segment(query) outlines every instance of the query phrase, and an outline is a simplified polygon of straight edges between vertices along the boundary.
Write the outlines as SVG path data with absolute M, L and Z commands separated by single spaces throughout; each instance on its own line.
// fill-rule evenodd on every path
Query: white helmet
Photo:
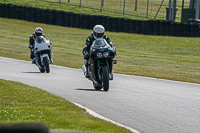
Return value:
M 93 31 L 93 35 L 95 39 L 98 38 L 102 38 L 104 36 L 105 28 L 101 25 L 96 25 L 95 27 L 94 25 Z
M 38 27 L 35 29 L 35 32 L 36 36 L 41 36 L 43 32 L 42 28 Z

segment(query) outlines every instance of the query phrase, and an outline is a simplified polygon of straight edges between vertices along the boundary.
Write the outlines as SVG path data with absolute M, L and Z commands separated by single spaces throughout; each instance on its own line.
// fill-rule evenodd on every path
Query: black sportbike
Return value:
M 90 51 L 88 63 L 88 70 L 87 71 L 85 66 L 84 64 L 82 67 L 84 74 L 88 71 L 89 77 L 90 75 L 89 79 L 93 82 L 93 85 L 96 90 L 100 90 L 103 88 L 104 91 L 108 91 L 109 89 L 109 80 L 113 80 L 113 72 L 112 74 L 113 64 L 117 64 L 117 60 L 114 60 L 115 56 L 115 52 L 106 41 L 105 39 L 96 39 L 91 46 Z

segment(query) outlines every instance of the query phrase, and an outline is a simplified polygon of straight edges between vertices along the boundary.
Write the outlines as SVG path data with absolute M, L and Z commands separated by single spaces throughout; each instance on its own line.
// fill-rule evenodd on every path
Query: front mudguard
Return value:
M 36 53 L 35 54 L 36 60 L 36 64 L 40 69 L 44 69 L 44 65 L 43 60 L 46 56 L 48 60 L 49 65 L 50 63 L 50 59 L 48 55 L 49 54 L 42 54 L 41 56 L 40 52 Z
M 43 59 L 46 58 L 47 58 L 49 65 L 50 63 L 50 59 L 48 55 L 49 54 L 43 54 L 39 57 L 41 58 L 41 63 L 44 67 L 44 64 Z
M 102 84 L 102 68 L 105 67 L 108 69 L 108 74 L 110 70 L 109 67 L 110 66 L 99 66 L 98 71 L 98 73 L 99 83 Z

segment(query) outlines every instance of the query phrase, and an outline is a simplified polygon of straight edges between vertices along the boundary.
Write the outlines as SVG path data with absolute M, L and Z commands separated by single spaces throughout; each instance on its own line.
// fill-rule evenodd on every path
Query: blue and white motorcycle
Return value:
M 42 36 L 37 36 L 39 37 L 36 37 L 34 48 L 34 53 L 36 61 L 36 65 L 38 66 L 41 73 L 44 73 L 46 70 L 46 73 L 49 73 L 50 72 L 50 68 L 49 66 L 51 62 L 51 52 L 52 46 L 49 40 Z

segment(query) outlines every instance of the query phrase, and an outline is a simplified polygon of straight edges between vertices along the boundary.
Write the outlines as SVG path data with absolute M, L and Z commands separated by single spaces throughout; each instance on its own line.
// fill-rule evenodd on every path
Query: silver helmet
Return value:
M 93 35 L 95 39 L 100 38 L 102 38 L 104 36 L 105 28 L 101 25 L 96 25 L 95 27 L 94 25 L 93 31 Z
M 43 32 L 42 28 L 38 27 L 35 29 L 35 34 L 36 36 L 40 36 L 44 33 Z

